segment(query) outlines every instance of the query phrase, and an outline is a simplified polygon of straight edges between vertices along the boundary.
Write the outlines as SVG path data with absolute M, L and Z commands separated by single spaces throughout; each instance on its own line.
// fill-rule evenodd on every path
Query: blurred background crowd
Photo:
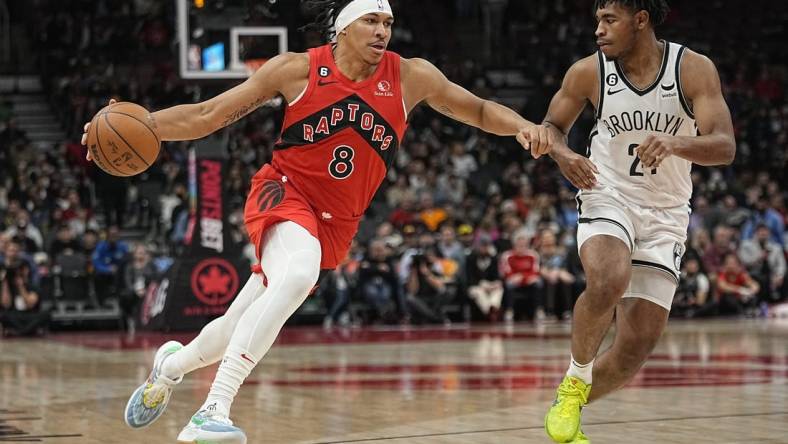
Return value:
M 80 140 L 82 125 L 112 97 L 135 102 L 152 109 L 204 100 L 234 85 L 229 81 L 190 82 L 179 79 L 174 31 L 174 3 L 149 0 L 31 0 L 27 2 L 5 2 L 18 35 L 10 61 L 0 74 L 38 73 L 45 100 L 41 109 L 57 124 L 57 137 L 44 138 L 21 125 L 15 90 L 0 94 L 0 321 L 7 330 L 34 332 L 48 329 L 51 300 L 79 300 L 88 308 L 110 308 L 122 326 L 130 328 L 148 284 L 164 275 L 183 240 L 188 216 L 186 180 L 187 143 L 165 143 L 160 159 L 148 172 L 128 180 L 106 175 L 85 160 Z M 550 159 L 534 160 L 512 140 L 491 136 L 449 120 L 423 107 L 409 115 L 409 129 L 387 180 L 368 211 L 349 257 L 323 284 L 308 304 L 318 308 L 325 326 L 371 323 L 448 323 L 462 321 L 507 322 L 518 320 L 568 319 L 585 282 L 575 243 L 577 215 L 573 189 Z M 672 315 L 682 317 L 729 315 L 764 316 L 787 297 L 786 258 L 788 110 L 784 37 L 786 18 L 773 13 L 764 0 L 755 0 L 745 17 L 731 15 L 731 0 L 708 2 L 676 1 L 661 35 L 708 55 L 716 62 L 734 119 L 738 151 L 734 165 L 722 168 L 695 168 L 689 238 Z M 424 57 L 439 66 L 449 78 L 480 95 L 507 103 L 532 121 L 540 121 L 570 63 L 595 51 L 591 2 L 558 1 L 460 0 L 432 3 L 428 15 L 416 0 L 391 1 L 398 15 L 390 48 L 406 57 Z M 266 106 L 224 131 L 229 163 L 227 187 L 234 239 L 253 260 L 242 225 L 242 211 L 251 176 L 269 159 L 281 125 L 282 106 Z M 293 50 L 319 45 L 319 35 L 295 31 L 312 17 L 289 3 L 238 1 L 248 8 L 248 25 L 288 24 Z M 570 147 L 583 153 L 593 116 L 587 109 L 570 136 Z

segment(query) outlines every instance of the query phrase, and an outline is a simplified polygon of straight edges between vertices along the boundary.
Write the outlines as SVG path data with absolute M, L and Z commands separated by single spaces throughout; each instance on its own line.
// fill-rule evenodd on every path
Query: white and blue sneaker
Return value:
M 145 428 L 159 418 L 166 408 L 170 399 L 173 386 L 179 383 L 184 378 L 181 376 L 174 380 L 161 374 L 162 364 L 166 358 L 183 348 L 182 344 L 176 341 L 169 341 L 160 347 L 155 355 L 153 367 L 150 375 L 146 381 L 134 391 L 126 405 L 124 417 L 127 424 L 133 428 Z
M 231 420 L 213 410 L 207 409 L 200 411 L 193 415 L 190 421 L 178 435 L 177 440 L 180 443 L 207 444 L 247 444 L 247 438 L 244 432 L 239 428 L 234 426 Z

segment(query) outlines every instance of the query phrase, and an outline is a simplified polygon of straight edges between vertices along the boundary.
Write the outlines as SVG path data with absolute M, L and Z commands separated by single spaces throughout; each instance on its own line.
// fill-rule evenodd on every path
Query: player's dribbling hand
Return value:
M 81 140 L 81 144 L 85 146 L 87 145 L 87 136 L 90 125 L 90 121 L 84 125 L 83 130 L 83 134 Z M 86 156 L 86 160 L 88 161 L 92 161 L 92 157 L 90 153 L 90 150 L 87 150 Z M 114 99 L 110 99 L 109 104 L 110 106 L 118 101 Z
M 656 168 L 667 158 L 673 155 L 676 147 L 677 138 L 670 136 L 656 136 L 650 135 L 636 149 L 637 154 L 644 168 Z
M 549 129 L 543 125 L 531 125 L 520 130 L 516 137 L 517 141 L 526 149 L 531 151 L 532 156 L 537 159 L 543 155 L 548 154 L 552 147 L 553 141 L 553 137 Z

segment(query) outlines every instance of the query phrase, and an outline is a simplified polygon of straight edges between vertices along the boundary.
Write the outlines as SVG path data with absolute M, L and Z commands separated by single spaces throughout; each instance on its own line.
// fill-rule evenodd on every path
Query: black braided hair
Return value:
M 649 14 L 652 25 L 656 27 L 662 24 L 667 16 L 670 9 L 666 0 L 595 0 L 594 7 L 594 12 L 610 4 L 618 4 L 623 7 L 628 8 L 636 13 L 644 9 Z
M 328 41 L 332 40 L 334 36 L 334 27 L 335 21 L 339 13 L 349 4 L 354 0 L 302 0 L 308 11 L 317 14 L 313 22 L 302 27 L 300 30 L 305 31 L 317 31 Z

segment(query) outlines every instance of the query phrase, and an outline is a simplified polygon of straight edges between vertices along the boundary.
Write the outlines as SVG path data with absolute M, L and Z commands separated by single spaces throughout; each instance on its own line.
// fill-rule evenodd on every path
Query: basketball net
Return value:
M 244 60 L 245 67 L 248 75 L 250 76 L 254 74 L 262 65 L 268 61 L 268 58 L 261 58 L 257 59 L 250 59 Z

